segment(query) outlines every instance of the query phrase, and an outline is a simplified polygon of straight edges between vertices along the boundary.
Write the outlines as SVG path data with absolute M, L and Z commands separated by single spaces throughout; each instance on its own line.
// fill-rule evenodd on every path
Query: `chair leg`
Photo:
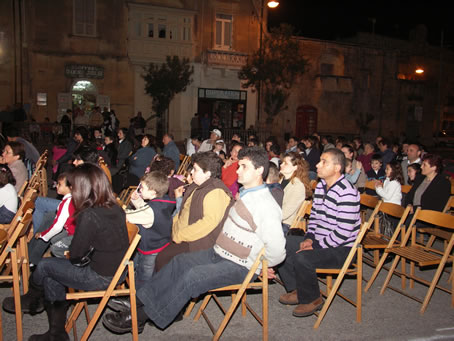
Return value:
M 200 317 L 202 313 L 203 312 L 212 296 L 212 294 L 207 294 L 204 298 L 204 299 L 201 305 L 194 318 L 194 321 L 197 321 Z
M 396 268 L 400 258 L 401 258 L 400 256 L 396 255 L 391 267 L 389 270 L 388 274 L 382 287 L 380 293 L 380 295 L 383 295 L 384 292 L 389 283 Z
M 268 312 L 268 294 L 269 296 L 268 287 L 268 272 L 266 271 L 262 271 L 263 275 L 262 276 L 262 282 L 263 286 L 262 289 L 262 337 L 263 341 L 267 341 L 268 339 L 268 321 L 269 317 Z M 262 269 L 267 269 L 268 267 L 268 263 L 266 259 L 263 259 Z
M 16 326 L 17 338 L 18 341 L 23 341 L 22 318 L 21 304 L 20 297 L 21 293 L 20 290 L 19 279 L 17 259 L 17 254 L 15 248 L 11 252 L 11 260 L 13 280 L 13 294 L 15 305 Z
M 136 293 L 135 282 L 134 265 L 132 261 L 131 260 L 128 264 L 129 279 L 130 279 L 129 285 L 130 297 L 131 307 L 132 329 L 133 341 L 138 341 L 138 327 L 137 314 Z
M 420 310 L 420 312 L 422 315 L 425 311 L 436 286 L 441 275 L 443 271 L 448 255 L 445 253 L 438 267 L 430 286 L 423 302 L 422 306 Z
M 367 292 L 370 288 L 374 282 L 382 268 L 387 257 L 388 257 L 389 253 L 385 251 L 380 259 L 380 260 L 375 269 L 364 290 L 364 292 Z
M 356 291 L 357 289 L 356 309 L 357 313 L 356 314 L 356 320 L 357 322 L 361 322 L 362 312 L 362 283 L 363 271 L 362 256 L 362 252 L 363 250 L 361 246 L 358 247 L 357 256 L 357 286 Z
M 193 309 L 194 305 L 195 305 L 197 300 L 196 299 L 192 299 L 189 304 L 184 314 L 184 318 L 188 317 L 191 313 Z

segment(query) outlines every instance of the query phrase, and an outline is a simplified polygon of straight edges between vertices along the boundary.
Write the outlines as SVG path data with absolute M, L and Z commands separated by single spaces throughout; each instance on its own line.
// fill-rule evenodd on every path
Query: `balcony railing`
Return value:
M 239 69 L 246 64 L 248 55 L 244 53 L 228 51 L 214 50 L 206 50 L 204 54 L 205 62 L 209 65 L 215 65 Z

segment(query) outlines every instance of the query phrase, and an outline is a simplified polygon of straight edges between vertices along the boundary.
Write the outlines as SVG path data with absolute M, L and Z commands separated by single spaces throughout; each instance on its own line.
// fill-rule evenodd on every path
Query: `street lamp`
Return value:
M 423 74 L 424 73 L 424 69 L 423 69 L 419 67 L 415 70 L 416 75 L 417 74 Z
M 263 42 L 263 28 L 264 14 L 265 0 L 261 0 L 261 5 L 260 12 L 261 10 L 260 19 L 260 28 L 259 47 L 259 51 L 260 59 L 262 62 L 263 54 L 263 50 L 262 46 Z M 257 125 L 258 125 L 260 121 L 261 105 L 261 80 L 260 82 L 258 90 L 258 104 L 257 108 L 258 110 L 257 121 Z M 276 1 L 270 0 L 266 2 L 268 7 L 273 9 L 279 6 L 279 1 Z

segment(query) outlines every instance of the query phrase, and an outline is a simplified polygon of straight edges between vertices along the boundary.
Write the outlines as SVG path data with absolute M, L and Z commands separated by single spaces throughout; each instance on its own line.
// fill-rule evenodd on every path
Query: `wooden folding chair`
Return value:
M 412 185 L 402 185 L 401 188 L 402 193 L 406 193 L 405 194 L 409 192 L 412 187 Z
M 307 218 L 310 214 L 312 206 L 312 201 L 308 200 L 304 200 L 299 209 L 295 218 L 290 227 L 290 229 L 300 229 L 306 232 L 307 228 Z
M 361 225 L 360 230 L 356 239 L 341 269 L 331 268 L 324 269 L 320 268 L 316 269 L 317 274 L 326 276 L 326 292 L 321 292 L 326 298 L 325 302 L 314 325 L 314 329 L 319 327 L 325 315 L 335 296 L 337 295 L 356 307 L 356 321 L 361 323 L 362 295 L 362 248 L 361 243 L 364 236 L 372 224 L 381 204 L 381 200 L 376 206 L 369 220 Z M 345 276 L 346 276 L 356 276 L 356 302 L 347 297 L 339 291 L 340 286 Z M 332 282 L 332 275 L 338 275 L 333 286 Z M 356 263 L 353 262 L 356 255 Z
M 316 180 L 311 180 L 310 183 L 310 185 L 313 191 L 315 190 L 318 183 L 318 181 Z
M 454 216 L 445 213 L 418 208 L 415 213 L 411 222 L 409 228 L 400 244 L 392 246 L 386 249 L 389 253 L 395 254 L 395 258 L 383 285 L 380 294 L 383 294 L 387 287 L 393 290 L 419 302 L 423 304 L 419 312 L 423 314 L 436 287 L 451 294 L 451 303 L 454 307 L 454 281 L 451 279 L 451 288 L 445 288 L 438 284 L 439 279 L 447 262 L 452 262 L 453 260 L 451 253 L 454 243 L 454 232 L 450 237 L 448 244 L 444 251 L 438 250 L 416 243 L 416 222 L 418 221 L 438 226 L 449 230 L 454 231 Z M 389 283 L 394 273 L 405 276 L 410 279 L 410 288 L 414 288 L 414 280 L 429 287 L 426 296 L 423 300 L 411 295 L 402 288 L 402 290 L 395 287 L 390 286 Z M 437 269 L 433 277 L 432 281 L 428 281 L 423 278 L 416 275 L 415 268 L 416 263 L 420 268 L 424 267 L 438 265 Z M 410 261 L 410 273 L 403 272 L 397 272 L 396 268 L 401 258 Z M 411 236 L 411 242 L 409 242 Z
M 129 204 L 133 193 L 137 188 L 137 186 L 130 186 L 129 188 L 123 189 L 119 196 L 117 200 L 120 204 L 123 209 L 127 208 L 127 207 Z
M 28 292 L 28 280 L 30 275 L 27 244 L 26 236 L 32 220 L 32 209 L 28 209 L 21 219 L 17 219 L 14 224 L 10 227 L 11 235 L 4 230 L 0 231 L 4 238 L 6 233 L 7 242 L 1 243 L 0 266 L 1 271 L 0 282 L 13 282 L 13 294 L 15 306 L 16 328 L 17 340 L 21 341 L 23 339 L 22 320 L 22 314 L 20 298 L 21 295 L 20 284 L 22 278 L 23 295 Z M 0 323 L 0 336 L 2 331 Z
M 374 210 L 377 205 L 379 201 L 379 198 L 365 193 L 360 194 L 361 214 L 361 220 L 364 224 L 368 219 L 367 214 L 368 216 L 368 210 Z
M 81 341 L 89 340 L 88 339 L 111 296 L 124 296 L 129 295 L 131 305 L 132 327 L 132 337 L 134 341 L 138 341 L 138 329 L 136 303 L 136 293 L 134 271 L 134 265 L 131 257 L 137 246 L 141 237 L 138 233 L 138 226 L 127 222 L 128 233 L 130 244 L 111 282 L 106 290 L 98 291 L 88 291 L 69 293 L 65 296 L 67 300 L 74 300 L 78 301 L 75 307 L 72 311 L 66 323 L 65 329 L 67 333 L 72 329 L 84 306 L 85 300 L 93 298 L 102 298 L 95 312 L 82 336 Z M 126 267 L 128 268 L 127 272 L 127 276 L 129 280 L 129 288 L 117 288 L 120 278 Z
M 374 225 L 374 231 L 369 231 L 363 239 L 363 247 L 367 249 L 374 249 L 377 254 L 380 249 L 384 251 L 378 262 L 375 262 L 376 255 L 374 253 L 374 263 L 375 269 L 365 288 L 364 292 L 367 292 L 383 267 L 389 253 L 386 249 L 399 243 L 397 239 L 399 235 L 403 236 L 405 233 L 405 226 L 404 224 L 410 212 L 410 206 L 403 208 L 402 206 L 390 203 L 382 203 L 378 211 L 399 219 L 399 221 L 393 234 L 390 238 L 379 233 L 378 229 L 379 219 L 378 214 L 375 218 Z M 402 285 L 405 286 L 405 277 L 402 277 Z M 406 266 L 403 261 L 403 266 Z
M 426 245 L 428 247 L 432 247 L 434 242 L 435 242 L 436 238 L 441 238 L 444 242 L 444 249 L 447 245 L 447 242 L 450 238 L 453 232 L 443 229 L 435 227 L 421 227 L 423 228 L 418 228 L 418 232 L 425 233 L 429 235 L 429 239 Z M 454 208 L 454 196 L 451 196 L 445 206 L 442 212 L 445 213 L 452 214 L 451 210 Z M 423 235 L 421 235 L 421 245 L 423 242 Z
M 112 184 L 112 178 L 110 170 L 108 166 L 103 157 L 100 156 L 98 160 L 98 164 L 99 166 L 104 172 L 108 178 L 110 183 Z
M 183 158 L 181 158 L 182 154 L 180 154 L 180 158 L 181 162 L 176 174 L 177 175 L 182 175 L 186 176 L 187 174 L 187 169 L 189 165 L 191 162 L 191 156 L 184 156 L 183 154 Z
M 265 257 L 265 247 L 260 252 L 244 280 L 243 283 L 210 290 L 204 298 L 202 303 L 193 320 L 197 321 L 202 315 L 214 335 L 213 340 L 218 340 L 221 336 L 241 300 L 242 303 L 242 315 L 246 316 L 247 309 L 262 326 L 262 340 L 268 340 L 268 263 Z M 205 309 L 212 297 L 225 315 L 217 330 L 211 322 L 206 314 Z M 246 289 L 262 289 L 262 317 L 259 316 L 246 301 Z M 237 292 L 232 297 L 232 302 L 230 306 L 227 310 L 224 308 L 216 295 L 218 292 Z M 251 281 L 260 264 L 262 264 L 262 274 L 257 281 Z M 185 316 L 189 315 L 196 302 L 192 300 L 186 311 Z

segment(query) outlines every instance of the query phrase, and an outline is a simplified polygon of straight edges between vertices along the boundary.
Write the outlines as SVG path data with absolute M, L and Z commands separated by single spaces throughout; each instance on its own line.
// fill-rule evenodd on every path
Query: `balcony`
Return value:
M 226 67 L 232 69 L 239 69 L 243 66 L 246 65 L 248 54 L 243 53 L 239 52 L 226 51 L 216 50 L 206 50 L 204 53 L 204 62 L 210 66 L 215 66 Z

